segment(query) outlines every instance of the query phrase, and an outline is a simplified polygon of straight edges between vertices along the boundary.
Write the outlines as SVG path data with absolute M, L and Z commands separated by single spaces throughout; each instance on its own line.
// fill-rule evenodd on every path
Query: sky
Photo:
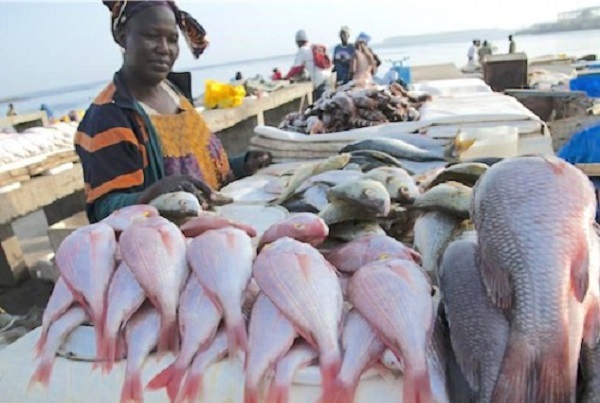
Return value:
M 295 53 L 294 35 L 297 29 L 304 29 L 312 41 L 325 44 L 336 43 L 340 26 L 349 25 L 355 35 L 364 30 L 377 42 L 393 36 L 488 28 L 519 29 L 534 23 L 555 20 L 558 12 L 600 4 L 600 0 L 545 0 L 463 0 L 451 2 L 444 0 L 383 1 L 379 0 L 357 1 L 326 0 L 212 1 L 179 0 L 178 5 L 198 19 L 207 30 L 211 46 L 199 60 L 194 60 L 184 48 L 175 68 L 185 68 L 285 54 Z M 0 1 L 0 99 L 32 91 L 104 80 L 120 67 L 121 56 L 109 30 L 109 12 L 100 0 L 76 1 Z

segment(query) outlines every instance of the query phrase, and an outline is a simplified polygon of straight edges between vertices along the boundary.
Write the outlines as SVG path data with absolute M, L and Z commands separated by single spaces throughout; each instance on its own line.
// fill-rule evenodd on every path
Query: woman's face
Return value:
M 127 24 L 124 35 L 124 45 L 125 51 L 124 64 L 130 72 L 136 75 L 140 81 L 154 85 L 165 79 L 172 68 L 179 54 L 178 35 L 178 29 L 173 11 L 166 6 L 155 6 L 147 9 L 134 16 Z

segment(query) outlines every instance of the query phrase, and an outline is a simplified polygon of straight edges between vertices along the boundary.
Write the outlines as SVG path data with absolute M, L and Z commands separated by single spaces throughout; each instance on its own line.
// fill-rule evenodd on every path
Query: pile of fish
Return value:
M 417 121 L 420 117 L 419 109 L 423 103 L 432 99 L 429 95 L 413 96 L 406 91 L 398 84 L 393 84 L 386 88 L 381 89 L 375 86 L 368 88 L 355 86 L 351 84 L 328 92 L 302 113 L 292 113 L 286 116 L 279 126 L 280 129 L 307 134 L 333 133 L 358 128 L 374 126 L 392 122 Z
M 294 213 L 267 229 L 255 244 L 256 231 L 252 227 L 204 212 L 179 227 L 164 218 L 152 206 L 135 206 L 119 210 L 102 222 L 82 228 L 66 238 L 56 256 L 61 276 L 45 312 L 38 349 L 41 359 L 31 381 L 47 384 L 55 355 L 70 333 L 84 322 L 95 326 L 97 366 L 109 372 L 116 361 L 127 360 L 121 401 L 142 401 L 141 369 L 149 356 L 171 351 L 176 360 L 144 386 L 149 389 L 165 389 L 171 401 L 196 401 L 203 391 L 203 376 L 211 365 L 224 359 L 240 360 L 245 375 L 244 402 L 287 402 L 295 374 L 306 366 L 318 366 L 321 374 L 321 399 L 328 402 L 353 402 L 361 378 L 369 368 L 390 379 L 403 379 L 401 402 L 571 402 L 577 398 L 587 402 L 600 400 L 600 322 L 600 245 L 594 222 L 596 203 L 590 181 L 574 167 L 554 157 L 522 157 L 486 164 L 472 162 L 452 165 L 415 178 L 398 167 L 376 167 L 365 172 L 349 166 L 350 154 L 342 154 L 297 170 L 279 191 L 278 204 L 302 200 L 319 211 Z M 394 238 L 383 223 L 393 219 L 393 209 L 409 215 L 405 225 L 413 227 L 413 249 Z M 326 188 L 326 201 L 314 207 L 305 193 L 317 187 Z

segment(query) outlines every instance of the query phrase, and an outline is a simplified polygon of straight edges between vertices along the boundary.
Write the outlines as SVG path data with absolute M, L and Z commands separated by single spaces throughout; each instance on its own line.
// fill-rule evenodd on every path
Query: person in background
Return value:
M 475 60 L 475 56 L 476 58 L 479 48 L 479 41 L 476 39 L 474 39 L 471 46 L 468 51 L 467 55 L 468 59 L 468 65 L 470 66 L 475 65 L 476 61 Z
M 292 68 L 284 78 L 288 80 L 296 77 L 300 77 L 307 72 L 314 87 L 313 98 L 316 102 L 327 89 L 328 81 L 331 75 L 331 67 L 319 67 L 315 61 L 315 53 L 313 48 L 310 44 L 305 30 L 298 30 L 295 36 L 295 39 L 298 49 Z
M 47 104 L 42 104 L 40 108 L 40 111 L 45 111 L 49 121 L 52 123 L 54 121 L 54 117 L 53 113 Z
M 337 75 L 336 81 L 338 85 L 343 85 L 350 81 L 352 78 L 350 74 L 351 65 L 354 55 L 354 45 L 349 44 L 350 30 L 348 26 L 343 26 L 340 31 L 339 37 L 340 35 L 341 44 L 339 44 L 334 48 L 333 57 L 334 66 L 333 70 Z
M 372 51 L 368 46 L 368 42 L 370 41 L 370 36 L 362 32 L 356 39 L 354 56 L 352 61 L 350 73 L 354 80 L 361 80 L 370 81 L 375 73 L 377 68 L 377 61 Z
M 6 116 L 10 117 L 12 116 L 16 116 L 17 114 L 16 109 L 15 109 L 13 104 L 11 102 L 8 106 L 8 110 L 7 111 Z
M 488 55 L 492 55 L 492 48 L 488 41 L 484 39 L 482 46 L 479 48 L 478 53 L 479 62 L 483 68 L 485 63 L 485 59 L 486 59 Z
M 509 41 L 509 54 L 516 53 L 516 44 L 514 40 L 512 35 L 509 35 L 508 39 Z
M 237 71 L 233 79 L 231 79 L 231 82 L 241 82 L 243 81 L 243 77 L 241 72 Z
M 133 204 L 147 204 L 160 195 L 177 191 L 188 192 L 198 196 L 201 202 L 217 200 L 218 196 L 214 192 L 229 181 L 253 174 L 271 162 L 271 154 L 264 152 L 249 151 L 239 157 L 229 158 L 219 139 L 211 132 L 203 118 L 192 103 L 191 85 L 190 73 L 172 73 L 172 68 L 179 55 L 179 36 L 183 35 L 195 58 L 199 57 L 208 45 L 205 30 L 194 18 L 179 9 L 173 1 L 105 1 L 110 12 L 112 35 L 116 43 L 124 49 L 122 67 L 89 107 L 78 128 L 75 138 L 75 149 L 82 163 L 87 215 L 91 223 L 98 222 L 116 210 Z
M 273 73 L 271 77 L 271 80 L 274 81 L 282 80 L 283 77 L 281 72 L 280 72 L 278 68 L 274 68 L 273 71 Z

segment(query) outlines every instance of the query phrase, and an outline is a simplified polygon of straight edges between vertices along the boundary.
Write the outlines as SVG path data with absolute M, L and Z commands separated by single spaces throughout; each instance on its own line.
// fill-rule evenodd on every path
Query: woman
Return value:
M 123 64 L 111 83 L 101 92 L 87 111 L 80 125 L 75 139 L 76 149 L 83 165 L 88 219 L 96 223 L 115 210 L 131 204 L 145 204 L 162 194 L 181 190 L 196 194 L 200 192 L 210 199 L 214 197 L 212 191 L 235 178 L 250 175 L 270 163 L 270 154 L 261 152 L 249 152 L 242 156 L 229 160 L 219 140 L 209 130 L 202 117 L 194 108 L 191 101 L 189 74 L 174 74 L 170 72 L 179 54 L 179 29 L 197 59 L 208 45 L 202 26 L 188 14 L 178 9 L 173 1 L 103 1 L 111 12 L 112 34 L 123 53 Z
M 378 65 L 376 57 L 368 46 L 368 44 L 370 37 L 362 32 L 357 38 L 355 45 L 355 49 L 351 66 L 351 75 L 353 80 L 358 81 L 370 81 L 377 70 Z

